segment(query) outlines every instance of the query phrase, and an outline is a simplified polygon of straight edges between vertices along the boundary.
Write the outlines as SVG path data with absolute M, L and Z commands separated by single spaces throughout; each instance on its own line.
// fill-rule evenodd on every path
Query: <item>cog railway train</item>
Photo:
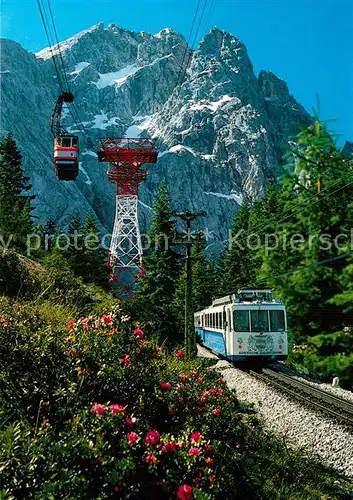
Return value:
M 196 332 L 204 345 L 234 361 L 258 361 L 262 362 L 286 359 L 288 354 L 287 323 L 285 306 L 282 302 L 273 298 L 270 289 L 260 289 L 242 288 L 235 294 L 216 299 L 209 307 L 194 314 Z

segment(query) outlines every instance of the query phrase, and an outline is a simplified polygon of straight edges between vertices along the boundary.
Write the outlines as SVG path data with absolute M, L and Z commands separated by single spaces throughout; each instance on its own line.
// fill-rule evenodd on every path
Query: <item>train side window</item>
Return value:
M 218 328 L 219 327 L 218 322 L 218 312 L 216 312 L 215 315 L 215 328 Z
M 219 323 L 219 328 L 222 328 L 222 313 L 220 312 L 218 313 Z
M 268 310 L 251 310 L 250 315 L 251 313 L 251 331 L 254 332 L 260 332 L 264 331 L 267 332 L 269 331 Z
M 211 316 L 213 316 L 212 320 L 213 324 L 213 328 L 216 328 L 216 320 L 215 316 L 216 316 L 214 312 L 213 315 Z
M 234 329 L 235 331 L 244 332 L 249 332 L 250 330 L 249 311 L 247 310 L 235 310 L 234 313 Z
M 224 309 L 223 314 L 223 327 L 225 330 L 226 326 L 226 320 L 227 322 L 226 317 L 226 312 Z
M 284 332 L 285 330 L 285 322 L 284 311 L 282 310 L 277 311 L 275 310 L 270 310 L 270 327 L 271 331 L 276 332 Z

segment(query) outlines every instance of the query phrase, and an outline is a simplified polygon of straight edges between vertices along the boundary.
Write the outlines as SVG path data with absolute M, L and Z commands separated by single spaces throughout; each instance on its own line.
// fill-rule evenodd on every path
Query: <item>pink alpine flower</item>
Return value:
M 184 357 L 185 355 L 185 351 L 183 350 L 178 350 L 176 353 L 176 358 L 180 359 Z
M 111 315 L 109 314 L 104 314 L 101 319 L 101 320 L 105 326 L 106 325 L 109 326 L 113 324 L 113 319 Z
M 75 324 L 73 320 L 69 320 L 67 323 L 67 326 L 69 329 L 73 329 L 75 326 Z
M 188 452 L 189 455 L 192 456 L 198 456 L 199 454 L 199 448 L 195 447 L 191 447 Z
M 191 375 L 197 377 L 198 376 L 198 372 L 195 370 L 191 370 L 190 373 Z
M 204 378 L 203 377 L 199 377 L 197 380 L 197 382 L 202 383 L 204 382 Z
M 164 391 L 170 390 L 172 386 L 171 385 L 169 382 L 161 382 L 160 385 L 161 389 Z
M 208 467 L 213 468 L 215 466 L 216 462 L 216 461 L 213 457 L 209 457 L 207 458 L 206 459 L 206 463 Z
M 77 356 L 77 352 L 75 347 L 72 348 L 66 351 L 64 351 L 64 355 L 66 355 L 70 356 L 75 357 Z
M 160 440 L 160 435 L 158 431 L 156 430 L 152 430 L 148 431 L 145 437 L 145 442 L 147 445 L 151 445 L 153 446 L 157 444 Z
M 202 436 L 201 432 L 197 431 L 196 431 L 191 434 L 191 441 L 196 443 L 201 441 L 202 437 Z
M 217 381 L 219 384 L 223 384 L 224 382 L 224 377 L 222 376 L 218 378 Z
M 150 452 L 148 452 L 145 459 L 146 463 L 150 465 L 156 465 L 158 463 L 158 459 Z
M 182 373 L 179 375 L 179 379 L 182 381 L 180 382 L 186 382 L 188 380 L 188 376 L 184 373 Z
M 221 409 L 217 408 L 212 411 L 213 415 L 217 416 L 217 417 L 221 415 Z
M 210 444 L 206 444 L 204 448 L 204 453 L 209 455 L 210 454 L 213 452 L 213 448 Z
M 106 409 L 104 405 L 102 404 L 96 404 L 91 407 L 91 412 L 96 414 L 97 415 L 104 415 Z
M 173 441 L 171 441 L 166 443 L 165 444 L 162 448 L 161 451 L 163 453 L 169 452 L 173 452 L 177 450 L 178 448 L 177 443 Z
M 83 329 L 86 331 L 88 331 L 92 329 L 92 328 L 91 326 L 87 324 L 83 324 Z
M 131 360 L 130 356 L 127 353 L 124 357 L 119 360 L 119 364 L 125 367 L 131 366 L 132 363 Z
M 140 438 L 138 434 L 134 432 L 131 432 L 126 435 L 126 436 L 129 445 L 132 446 L 136 444 Z
M 142 339 L 144 338 L 144 334 L 143 330 L 139 327 L 138 327 L 134 329 L 133 334 L 137 339 Z
M 190 500 L 192 499 L 193 489 L 192 487 L 186 484 L 181 484 L 183 485 L 180 485 L 177 491 L 177 495 L 176 495 L 178 500 Z
M 126 425 L 131 428 L 133 427 L 136 421 L 136 418 L 128 416 L 124 419 L 125 426 Z
M 127 407 L 128 406 L 123 406 L 119 404 L 113 404 L 109 407 L 112 413 L 112 414 L 117 415 L 123 414 L 125 411 Z

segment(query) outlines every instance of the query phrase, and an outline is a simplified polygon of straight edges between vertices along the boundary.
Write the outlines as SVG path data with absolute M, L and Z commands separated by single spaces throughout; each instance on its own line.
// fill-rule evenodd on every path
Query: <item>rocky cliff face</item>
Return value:
M 216 249 L 227 236 L 229 223 L 245 193 L 255 197 L 262 196 L 267 179 L 273 178 L 283 152 L 279 146 L 302 124 L 310 122 L 310 116 L 289 93 L 286 83 L 270 72 L 263 71 L 256 77 L 245 46 L 234 36 L 215 28 L 208 33 L 195 51 L 188 50 L 183 37 L 169 28 L 153 35 L 144 32 L 136 33 L 110 25 L 106 28 L 99 24 L 62 43 L 61 47 L 68 81 L 75 98 L 76 107 L 86 133 L 82 134 L 68 109 L 64 109 L 64 127 L 80 135 L 81 153 L 80 174 L 76 182 L 65 183 L 57 181 L 52 167 L 52 139 L 49 125 L 51 112 L 60 88 L 53 70 L 51 50 L 46 49 L 34 55 L 12 41 L 4 40 L 1 49 L 1 133 L 12 132 L 23 153 L 26 172 L 31 178 L 37 198 L 36 215 L 44 222 L 50 215 L 64 225 L 74 213 L 84 214 L 93 210 L 107 232 L 111 231 L 115 207 L 114 190 L 106 178 L 104 165 L 97 162 L 96 152 L 101 137 L 155 137 L 160 152 L 158 163 L 149 167 L 148 181 L 140 190 L 140 213 L 143 230 L 147 227 L 152 213 L 153 200 L 157 186 L 162 179 L 167 180 L 174 209 L 192 208 L 209 212 L 201 226 L 208 227 L 211 238 L 208 243 Z M 190 63 L 186 69 L 185 62 L 190 56 Z

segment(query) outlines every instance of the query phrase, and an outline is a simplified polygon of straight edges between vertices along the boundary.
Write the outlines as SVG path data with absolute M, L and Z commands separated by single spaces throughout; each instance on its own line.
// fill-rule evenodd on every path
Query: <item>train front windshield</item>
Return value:
M 255 310 L 234 310 L 234 330 L 240 332 L 285 332 L 285 318 L 283 310 L 270 310 L 259 309 Z

